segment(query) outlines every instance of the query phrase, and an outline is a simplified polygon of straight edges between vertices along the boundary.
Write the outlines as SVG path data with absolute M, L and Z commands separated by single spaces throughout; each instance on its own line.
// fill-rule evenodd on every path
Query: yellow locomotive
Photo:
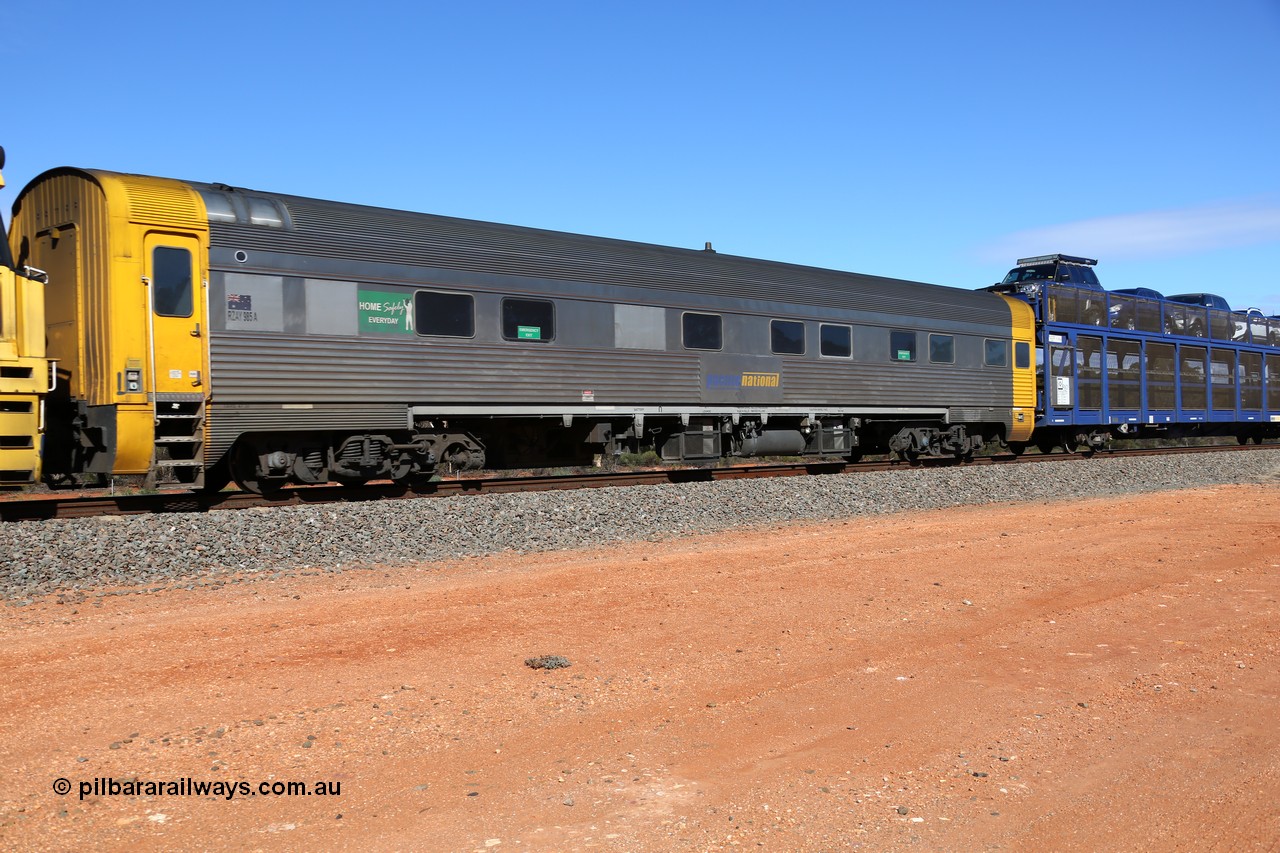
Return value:
M 196 487 L 203 485 L 202 441 L 206 395 L 207 357 L 204 288 L 209 225 L 195 192 L 175 181 L 55 170 L 25 189 L 15 209 L 10 241 L 19 264 L 29 262 L 48 274 L 45 324 L 50 356 L 56 359 L 58 383 L 50 395 L 45 476 L 52 483 L 82 475 L 145 475 L 148 485 L 169 482 Z
M 28 485 L 38 482 L 41 476 L 41 441 L 43 429 L 43 395 L 48 389 L 51 374 L 45 356 L 44 299 L 44 275 L 38 270 L 16 267 L 6 242 L 0 240 L 0 486 Z M 0 170 L 4 165 L 4 152 L 0 147 Z M 4 187 L 4 179 L 0 174 L 0 188 Z M 5 230 L 0 220 L 0 235 Z

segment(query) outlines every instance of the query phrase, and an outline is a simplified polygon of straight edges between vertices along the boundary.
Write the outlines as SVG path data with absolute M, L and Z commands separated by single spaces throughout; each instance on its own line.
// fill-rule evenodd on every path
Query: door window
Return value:
M 193 310 L 193 284 L 191 254 L 185 249 L 170 247 L 157 247 L 153 250 L 152 267 L 152 293 L 154 312 L 160 315 L 172 317 L 191 317 Z

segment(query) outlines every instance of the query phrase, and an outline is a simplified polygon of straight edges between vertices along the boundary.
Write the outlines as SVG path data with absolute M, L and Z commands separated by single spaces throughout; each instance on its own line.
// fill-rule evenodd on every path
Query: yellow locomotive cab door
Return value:
M 206 331 L 203 294 L 196 268 L 198 243 L 195 239 L 170 235 L 148 234 L 146 245 L 146 274 L 150 306 L 151 338 L 152 391 L 157 402 L 165 395 L 203 395 L 204 377 L 204 338 Z

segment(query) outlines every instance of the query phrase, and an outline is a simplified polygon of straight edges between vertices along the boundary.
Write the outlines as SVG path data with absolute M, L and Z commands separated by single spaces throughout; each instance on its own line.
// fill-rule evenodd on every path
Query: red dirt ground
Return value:
M 704 850 L 753 849 L 1276 850 L 1280 840 L 1280 487 L 1251 485 L 1087 501 L 953 509 L 573 552 L 456 562 L 0 609 L 0 847 L 27 850 Z M 337 796 L 78 795 L 94 778 L 162 783 L 189 777 L 199 782 L 341 782 Z M 563 654 L 573 666 L 552 671 L 530 669 L 526 657 Z M 65 797 L 51 790 L 59 777 L 72 783 Z

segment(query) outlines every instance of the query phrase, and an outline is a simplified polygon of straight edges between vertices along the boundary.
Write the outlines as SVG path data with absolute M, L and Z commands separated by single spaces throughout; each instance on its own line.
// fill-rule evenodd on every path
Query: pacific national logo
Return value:
M 740 374 L 708 374 L 705 386 L 709 389 L 769 388 L 780 388 L 780 374 L 765 372 L 744 372 Z
M 741 375 L 741 387 L 765 387 L 772 388 L 780 386 L 780 374 L 776 373 L 748 372 Z

